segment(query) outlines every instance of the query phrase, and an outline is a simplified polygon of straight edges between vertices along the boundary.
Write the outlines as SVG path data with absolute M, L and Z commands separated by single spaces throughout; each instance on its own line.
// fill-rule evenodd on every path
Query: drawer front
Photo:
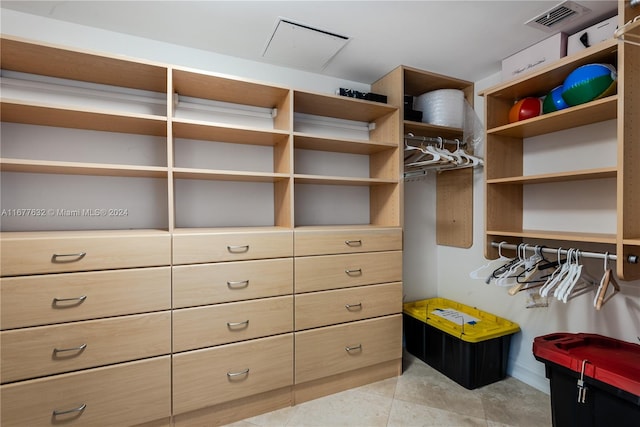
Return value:
M 369 229 L 355 228 L 353 229 L 325 230 L 296 230 L 294 235 L 295 237 L 295 256 L 303 256 L 331 254 L 402 250 L 402 228 L 387 228 Z
M 293 296 L 284 296 L 265 299 L 223 304 L 211 306 L 176 310 L 173 313 L 173 351 L 177 352 L 250 339 L 293 331 Z
M 391 360 L 402 358 L 402 316 L 399 314 L 386 317 L 304 331 L 295 333 L 295 382 L 298 384 L 328 376 L 342 373 Z
M 171 261 L 171 239 L 169 234 L 148 234 L 150 233 L 114 235 L 102 234 L 77 236 L 71 233 L 66 237 L 3 238 L 1 244 L 2 251 L 1 264 L 3 276 L 25 275 L 47 273 L 81 271 L 169 265 Z
M 295 295 L 295 330 L 300 330 L 388 315 L 402 312 L 402 282 L 392 283 L 310 293 Z
M 0 390 L 2 410 L 1 415 L 1 426 L 6 427 L 33 427 L 63 425 L 101 427 L 125 426 L 138 424 L 171 416 L 171 389 L 170 356 L 136 362 L 28 381 L 2 386 Z M 84 404 L 84 410 L 71 411 L 81 408 Z M 59 412 L 73 411 L 65 414 Z
M 171 312 L 162 312 L 90 321 L 6 331 L 0 332 L 0 345 L 2 383 L 99 366 L 171 353 Z
M 293 258 L 288 258 L 276 259 L 176 266 L 173 270 L 173 306 L 177 308 L 269 297 L 293 293 Z
M 393 252 L 380 252 L 360 254 L 319 256 L 295 258 L 295 292 L 298 293 L 382 283 L 402 281 L 402 251 Z
M 171 267 L 155 267 L 150 268 L 61 274 L 4 278 L 0 279 L 0 328 L 5 329 L 50 324 L 89 319 L 170 309 L 171 303 Z
M 173 234 L 173 264 L 179 264 L 204 263 L 215 262 L 244 260 L 289 257 L 293 256 L 293 239 L 291 231 L 267 231 L 263 232 L 230 232 L 195 234 Z
M 260 339 L 174 355 L 173 360 L 173 397 L 174 413 L 177 414 L 292 385 L 293 381 L 293 333 Z

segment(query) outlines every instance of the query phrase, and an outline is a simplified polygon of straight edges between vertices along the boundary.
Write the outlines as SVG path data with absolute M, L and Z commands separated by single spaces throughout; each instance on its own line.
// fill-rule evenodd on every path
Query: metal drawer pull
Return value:
M 358 269 L 346 269 L 345 272 L 348 275 L 352 276 L 357 275 L 361 275 L 362 273 L 362 269 L 360 268 Z
M 238 289 L 247 287 L 249 283 L 249 280 L 245 280 L 241 281 L 227 281 L 227 286 L 231 289 Z
M 346 304 L 345 306 L 347 310 L 358 309 L 362 309 L 362 303 L 357 303 L 359 304 Z
M 86 295 L 81 295 L 83 296 L 72 298 L 58 298 L 54 297 L 53 300 L 53 305 L 56 305 L 60 303 L 69 302 L 75 302 L 74 306 L 75 305 L 80 304 L 85 301 L 87 297 Z
M 86 252 L 79 252 L 81 253 L 63 254 L 53 254 L 51 260 L 52 263 L 69 263 L 79 261 L 86 256 Z M 58 259 L 61 258 L 71 258 L 72 256 L 72 259 Z
M 248 327 L 249 323 L 249 320 L 244 320 L 246 321 L 238 322 L 227 322 L 227 326 L 230 328 L 238 327 L 241 326 Z
M 83 412 L 86 408 L 87 404 L 83 404 L 75 408 L 68 410 L 53 410 L 53 414 L 51 414 L 55 417 L 58 416 L 72 413 L 77 412 Z
M 230 378 L 249 374 L 250 368 L 248 368 L 244 370 L 239 372 L 227 372 L 227 376 Z
M 88 344 L 83 344 L 77 347 L 61 349 L 56 348 L 55 347 L 53 351 L 55 356 L 58 353 L 75 351 L 76 352 L 80 352 L 86 349 L 87 345 Z
M 360 350 L 362 349 L 362 345 L 360 343 L 359 345 L 350 347 L 350 346 L 345 347 L 345 349 L 348 353 L 349 352 L 356 350 Z
M 249 248 L 249 245 L 238 245 L 234 246 L 227 246 L 227 250 L 232 253 L 243 253 L 248 252 Z
M 346 239 L 345 244 L 352 247 L 357 247 L 362 246 L 362 240 L 347 240 Z

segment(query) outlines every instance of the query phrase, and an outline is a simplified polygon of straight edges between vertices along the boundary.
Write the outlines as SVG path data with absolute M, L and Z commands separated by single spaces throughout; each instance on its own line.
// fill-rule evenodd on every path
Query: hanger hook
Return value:
M 604 256 L 604 270 L 606 273 L 608 266 L 609 256 L 609 252 L 606 252 Z
M 502 250 L 502 245 L 508 243 L 505 241 L 503 241 L 498 244 L 498 249 L 499 257 L 501 258 L 503 257 Z

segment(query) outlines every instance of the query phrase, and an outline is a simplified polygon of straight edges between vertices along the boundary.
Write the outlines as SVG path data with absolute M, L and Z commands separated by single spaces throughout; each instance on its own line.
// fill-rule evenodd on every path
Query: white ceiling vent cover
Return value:
M 348 37 L 297 23 L 287 19 L 280 18 L 272 35 L 267 44 L 262 55 L 263 57 L 281 65 L 317 71 L 322 70 L 328 63 L 349 41 Z
M 580 17 L 592 11 L 591 10 L 572 1 L 566 1 L 527 21 L 525 24 L 529 26 L 549 32 L 554 31 L 561 31 L 566 25 Z

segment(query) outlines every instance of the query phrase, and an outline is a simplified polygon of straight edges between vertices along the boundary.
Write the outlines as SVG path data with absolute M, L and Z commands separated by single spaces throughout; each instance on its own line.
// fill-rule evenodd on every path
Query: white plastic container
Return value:
M 415 98 L 414 103 L 414 109 L 423 112 L 422 122 L 442 126 L 457 128 L 462 128 L 464 123 L 464 94 L 461 90 L 453 89 L 440 89 L 423 94 Z

